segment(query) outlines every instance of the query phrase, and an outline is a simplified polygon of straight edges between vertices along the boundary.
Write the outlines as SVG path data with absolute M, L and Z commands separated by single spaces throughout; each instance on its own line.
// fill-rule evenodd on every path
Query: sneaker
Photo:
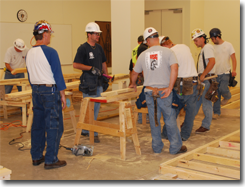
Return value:
M 45 164 L 44 167 L 46 169 L 52 169 L 61 167 L 66 166 L 66 161 L 62 161 L 58 160 L 58 162 L 51 164 Z
M 209 129 L 207 129 L 201 126 L 200 128 L 195 131 L 195 133 L 203 133 L 209 131 Z
M 226 105 L 228 103 L 229 99 L 224 99 L 221 101 L 221 105 Z
M 175 154 L 182 153 L 183 153 L 187 151 L 187 147 L 184 145 L 182 145 L 181 149 Z
M 220 115 L 216 114 L 213 114 L 212 119 L 217 120 L 215 119 L 219 119 Z
M 94 140 L 95 143 L 100 143 L 100 141 L 97 135 L 96 137 L 95 135 Z

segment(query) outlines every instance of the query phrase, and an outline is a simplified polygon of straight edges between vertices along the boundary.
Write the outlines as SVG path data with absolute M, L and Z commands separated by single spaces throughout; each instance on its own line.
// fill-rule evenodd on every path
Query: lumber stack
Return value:
M 212 142 L 202 146 L 188 153 L 188 152 L 184 154 L 166 162 L 160 165 L 159 173 L 162 173 L 154 180 L 165 180 L 163 179 L 172 180 L 178 179 L 189 180 L 240 180 L 240 130 L 239 130 Z

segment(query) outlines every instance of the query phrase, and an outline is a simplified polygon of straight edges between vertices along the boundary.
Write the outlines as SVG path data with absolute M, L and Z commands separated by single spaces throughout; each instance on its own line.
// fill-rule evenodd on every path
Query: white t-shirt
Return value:
M 231 43 L 224 41 L 223 43 L 219 45 L 215 45 L 213 46 L 215 50 L 215 54 L 216 68 L 216 74 L 220 75 L 221 74 L 228 73 L 231 69 L 230 60 L 230 56 L 235 53 L 235 51 Z
M 180 77 L 184 78 L 198 76 L 197 71 L 195 65 L 195 63 L 190 50 L 189 47 L 184 44 L 177 44 L 170 49 L 173 50 L 177 58 L 179 66 L 178 73 L 178 77 Z
M 21 68 L 22 68 L 26 67 L 25 58 L 26 55 L 29 49 L 27 48 L 21 52 L 17 52 L 14 48 L 14 46 L 13 46 L 9 48 L 8 48 L 6 53 L 5 55 L 4 62 L 9 64 L 12 69 Z
M 198 62 L 198 74 L 200 74 L 204 72 L 203 59 L 202 55 L 204 51 L 204 54 L 206 65 L 207 66 L 209 62 L 209 58 L 215 58 L 214 51 L 214 49 L 212 45 L 210 44 L 206 44 L 202 49 L 200 53 L 199 59 Z M 215 67 L 216 69 L 215 64 L 214 66 L 210 72 L 209 73 L 209 74 L 213 73 L 214 75 L 215 71 Z
M 173 51 L 165 47 L 159 46 L 154 46 L 149 48 L 140 54 L 137 60 L 137 62 L 134 68 L 134 71 L 138 73 L 144 72 L 144 86 L 149 86 L 159 88 L 165 88 L 169 86 L 170 81 L 171 65 L 176 64 L 177 64 L 177 60 L 175 55 Z

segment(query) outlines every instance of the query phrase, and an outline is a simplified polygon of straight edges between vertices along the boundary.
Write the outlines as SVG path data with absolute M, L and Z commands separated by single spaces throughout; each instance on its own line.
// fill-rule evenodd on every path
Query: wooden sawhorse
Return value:
M 121 159 L 124 160 L 126 159 L 126 136 L 132 136 L 133 141 L 135 148 L 136 154 L 141 155 L 141 151 L 137 133 L 137 129 L 131 105 L 131 103 L 126 101 L 121 101 L 129 98 L 138 96 L 142 88 L 141 86 L 136 93 L 132 88 L 121 89 L 122 91 L 116 91 L 108 92 L 108 97 L 104 97 L 90 98 L 88 97 L 83 99 L 80 109 L 80 116 L 77 125 L 76 135 L 74 145 L 78 145 L 82 130 L 88 130 L 90 134 L 90 143 L 94 145 L 94 132 L 120 137 L 120 151 Z M 109 103 L 114 102 L 119 101 L 119 125 L 100 121 L 94 120 L 94 102 Z M 126 93 L 129 89 L 132 93 Z M 118 95 L 119 92 L 123 94 Z
M 63 117 L 64 119 L 64 114 L 67 112 L 71 113 L 70 114 L 71 119 L 74 131 L 75 133 L 76 131 L 76 124 L 75 111 L 72 101 L 72 97 L 71 99 L 72 92 L 69 92 L 65 91 L 66 102 L 67 104 L 66 108 L 62 110 Z M 30 106 L 28 110 L 28 115 L 29 113 L 27 124 L 26 132 L 29 132 L 31 129 L 32 124 L 33 120 L 33 109 L 32 111 L 33 106 L 33 102 L 31 100 L 30 105 Z

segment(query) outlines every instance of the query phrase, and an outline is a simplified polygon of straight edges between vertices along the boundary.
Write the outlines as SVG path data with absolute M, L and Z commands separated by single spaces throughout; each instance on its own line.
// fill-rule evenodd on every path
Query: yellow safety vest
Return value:
M 137 58 L 137 52 L 138 48 L 140 45 L 140 44 L 134 48 L 132 52 L 132 62 L 135 66 L 136 60 L 137 62 L 136 56 Z

